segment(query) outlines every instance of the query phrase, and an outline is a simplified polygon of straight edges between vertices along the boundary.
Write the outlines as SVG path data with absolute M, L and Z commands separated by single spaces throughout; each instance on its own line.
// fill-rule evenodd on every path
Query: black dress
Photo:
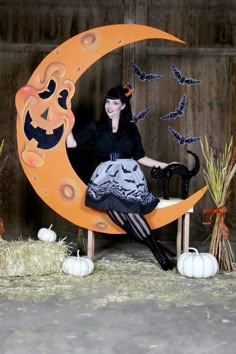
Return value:
M 155 208 L 159 201 L 153 194 L 148 191 L 147 183 L 144 175 L 137 161 L 145 156 L 137 126 L 133 123 L 129 123 L 125 130 L 116 133 L 112 133 L 112 120 L 108 118 L 102 123 L 91 123 L 80 132 L 75 138 L 78 146 L 89 143 L 93 143 L 100 162 L 92 175 L 87 187 L 85 201 L 85 205 L 89 207 L 101 210 L 115 210 L 125 213 L 133 213 L 146 214 L 150 212 Z

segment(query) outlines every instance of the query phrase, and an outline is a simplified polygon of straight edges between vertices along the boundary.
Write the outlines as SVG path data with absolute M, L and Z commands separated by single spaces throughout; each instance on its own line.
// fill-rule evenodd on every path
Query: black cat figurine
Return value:
M 165 199 L 169 199 L 169 186 L 170 180 L 173 175 L 177 175 L 181 176 L 182 182 L 182 187 L 181 198 L 185 200 L 188 196 L 189 191 L 190 179 L 196 175 L 199 171 L 200 167 L 200 162 L 198 157 L 196 154 L 189 150 L 187 150 L 188 153 L 193 155 L 195 159 L 195 165 L 192 170 L 189 170 L 185 165 L 176 163 L 171 164 L 162 169 L 159 167 L 152 167 L 151 174 L 152 177 L 156 179 L 160 179 L 162 182 L 163 194 L 163 198 Z

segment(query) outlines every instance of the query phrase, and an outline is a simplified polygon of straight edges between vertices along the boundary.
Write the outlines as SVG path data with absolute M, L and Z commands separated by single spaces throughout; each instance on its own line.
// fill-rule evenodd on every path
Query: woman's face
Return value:
M 105 105 L 105 110 L 109 118 L 118 118 L 120 115 L 121 109 L 122 111 L 125 106 L 126 105 L 122 103 L 120 99 L 114 99 L 106 98 Z

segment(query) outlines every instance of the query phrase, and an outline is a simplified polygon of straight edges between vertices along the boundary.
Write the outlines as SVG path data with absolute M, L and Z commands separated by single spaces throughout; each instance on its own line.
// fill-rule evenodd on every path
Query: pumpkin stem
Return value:
M 196 248 L 190 247 L 189 246 L 189 250 L 194 250 L 197 255 L 199 254 L 198 250 Z
M 53 225 L 52 223 L 49 228 L 50 231 Z

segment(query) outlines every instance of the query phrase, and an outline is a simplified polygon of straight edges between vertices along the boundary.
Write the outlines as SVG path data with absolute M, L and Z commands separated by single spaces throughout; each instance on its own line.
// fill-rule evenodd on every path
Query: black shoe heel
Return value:
M 147 245 L 150 249 L 164 271 L 171 270 L 173 269 L 173 263 L 166 255 L 161 246 L 160 241 L 157 241 L 155 237 L 153 235 L 149 235 L 147 239 Z

